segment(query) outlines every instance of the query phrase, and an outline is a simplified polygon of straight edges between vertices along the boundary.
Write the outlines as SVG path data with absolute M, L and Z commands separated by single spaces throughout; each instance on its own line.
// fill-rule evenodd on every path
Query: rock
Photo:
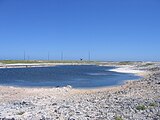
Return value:
M 51 104 L 54 106 L 58 104 L 56 103 Z
M 160 82 L 156 83 L 156 84 L 160 85 Z
M 73 86 L 67 85 L 66 87 L 71 89 L 72 87 Z

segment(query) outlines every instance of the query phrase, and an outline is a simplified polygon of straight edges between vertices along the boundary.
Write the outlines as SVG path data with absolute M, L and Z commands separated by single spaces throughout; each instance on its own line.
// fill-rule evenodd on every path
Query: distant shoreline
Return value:
M 25 68 L 40 67 L 50 67 L 60 65 L 94 65 L 94 64 L 80 63 L 37 63 L 29 64 L 21 63 L 17 63 L 15 64 L 4 64 L 0 66 L 0 70 L 2 68 Z

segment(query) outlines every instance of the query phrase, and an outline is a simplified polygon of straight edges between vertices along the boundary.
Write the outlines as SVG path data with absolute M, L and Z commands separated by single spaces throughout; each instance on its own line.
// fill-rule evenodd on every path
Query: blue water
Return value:
M 125 80 L 131 80 L 138 79 L 139 77 L 132 74 L 119 73 L 110 71 L 108 70 L 113 68 L 114 67 L 110 67 L 91 65 L 66 65 L 64 66 L 45 67 L 29 68 L 16 68 L 0 69 L 0 85 L 18 86 L 33 87 L 55 87 L 59 86 L 60 87 L 70 85 L 75 88 L 89 88 L 100 87 L 118 85 L 122 84 Z

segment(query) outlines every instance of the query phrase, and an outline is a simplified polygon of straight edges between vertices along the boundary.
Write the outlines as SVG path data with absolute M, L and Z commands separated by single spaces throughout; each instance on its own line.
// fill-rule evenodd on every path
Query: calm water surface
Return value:
M 70 65 L 64 66 L 45 67 L 31 68 L 14 68 L 4 69 L 0 69 L 0 85 L 22 86 L 31 87 L 46 87 L 63 86 L 70 85 L 75 88 L 89 88 L 100 87 L 118 85 L 122 84 L 125 80 L 132 80 L 141 78 L 132 74 L 119 73 L 110 71 L 108 70 L 113 68 L 114 67 L 110 67 L 91 65 L 74 65 L 76 66 Z

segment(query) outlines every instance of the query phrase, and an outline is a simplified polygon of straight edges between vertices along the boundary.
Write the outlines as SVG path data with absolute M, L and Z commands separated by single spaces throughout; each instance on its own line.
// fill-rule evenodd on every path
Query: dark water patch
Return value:
M 4 69 L 0 69 L 0 85 L 22 86 L 29 87 L 50 87 L 61 86 L 59 87 L 70 85 L 75 88 L 89 88 L 100 87 L 117 85 L 122 84 L 124 80 L 132 80 L 140 78 L 140 77 L 130 74 L 120 73 L 109 71 L 109 69 L 113 69 L 113 67 L 98 66 L 92 65 L 67 65 L 63 66 L 46 67 L 30 68 L 16 68 Z

